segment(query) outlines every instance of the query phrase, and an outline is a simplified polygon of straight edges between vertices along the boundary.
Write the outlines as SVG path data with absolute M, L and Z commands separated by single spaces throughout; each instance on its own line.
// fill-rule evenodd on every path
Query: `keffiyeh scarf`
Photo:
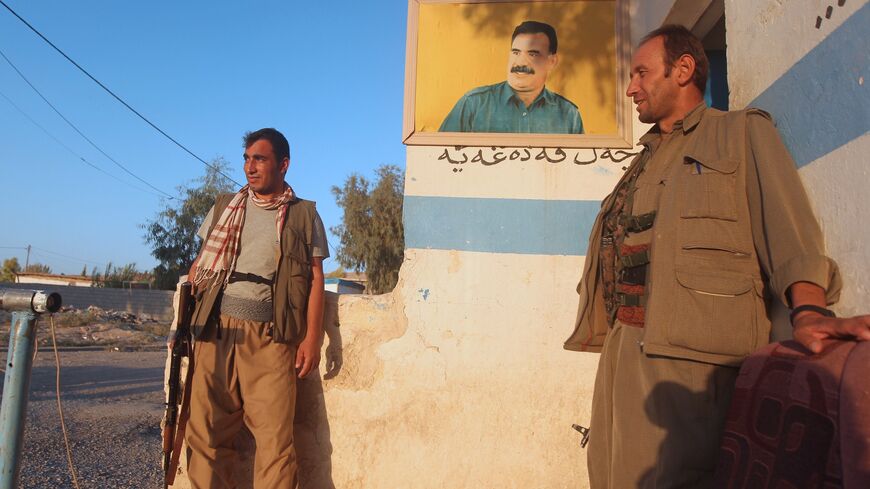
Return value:
M 205 241 L 195 272 L 194 284 L 198 285 L 216 276 L 221 272 L 226 272 L 224 282 L 226 283 L 235 268 L 238 255 L 241 233 L 244 223 L 246 204 L 249 196 L 255 205 L 266 210 L 278 210 L 276 217 L 276 230 L 280 244 L 281 232 L 289 202 L 294 199 L 294 191 L 285 181 L 284 186 L 284 193 L 272 199 L 265 200 L 257 198 L 247 184 L 234 196 L 222 213 L 219 219 Z

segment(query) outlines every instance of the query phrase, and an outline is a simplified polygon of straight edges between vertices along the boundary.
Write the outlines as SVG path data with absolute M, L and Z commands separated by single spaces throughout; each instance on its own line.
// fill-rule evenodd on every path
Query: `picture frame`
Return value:
M 629 81 L 630 43 L 627 0 L 409 0 L 402 142 L 409 145 L 498 147 L 631 148 L 633 113 L 630 100 L 624 95 Z M 544 40 L 543 34 L 512 35 L 526 21 L 541 22 L 555 29 L 557 53 L 543 52 L 552 61 L 532 75 L 545 80 L 539 96 L 527 105 L 519 100 L 521 94 L 514 79 L 526 74 L 518 66 L 538 51 L 518 45 L 532 35 Z M 577 133 L 577 123 L 569 124 L 571 104 L 579 111 L 583 133 Z M 513 108 L 502 105 L 512 92 L 517 98 L 509 100 Z M 525 122 L 526 113 L 536 116 L 531 125 Z

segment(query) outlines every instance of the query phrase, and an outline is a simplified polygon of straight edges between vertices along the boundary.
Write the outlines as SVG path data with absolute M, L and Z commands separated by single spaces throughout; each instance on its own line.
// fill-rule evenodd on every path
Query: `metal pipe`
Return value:
M 0 288 L 0 308 L 9 311 L 29 311 L 38 313 L 49 312 L 55 312 L 59 310 L 62 304 L 61 296 L 57 293 L 49 293 L 39 290 L 28 290 Z
M 56 312 L 60 307 L 62 302 L 60 294 L 41 291 L 0 288 L 0 309 L 12 311 L 12 320 L 3 388 L 2 404 L 0 404 L 0 489 L 14 489 L 17 485 L 19 470 L 20 453 L 22 448 L 33 356 L 35 345 L 35 333 L 38 314 L 45 312 Z
M 17 487 L 20 455 L 23 443 L 23 437 L 26 415 L 26 409 L 31 373 L 33 352 L 35 345 L 36 314 L 31 311 L 13 311 L 3 391 L 2 404 L 0 408 L 0 489 L 13 489 Z

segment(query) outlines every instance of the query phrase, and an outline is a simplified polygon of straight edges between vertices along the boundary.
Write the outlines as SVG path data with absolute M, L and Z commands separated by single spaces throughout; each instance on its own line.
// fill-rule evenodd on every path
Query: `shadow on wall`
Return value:
M 332 476 L 332 446 L 322 379 L 315 373 L 298 382 L 298 387 L 295 424 L 295 440 L 299 467 L 300 489 L 336 489 Z M 323 378 L 327 380 L 336 376 L 340 371 L 343 363 L 341 334 L 338 319 L 338 294 L 326 291 L 326 304 L 324 314 L 324 331 L 328 344 L 325 356 L 321 360 L 321 369 L 327 370 Z
M 719 445 L 719 437 L 732 395 L 734 382 L 738 372 L 736 368 L 719 367 L 715 369 L 703 364 L 693 365 L 683 362 L 690 371 L 690 377 L 700 377 L 705 387 L 702 391 L 693 391 L 681 383 L 666 381 L 657 383 L 644 402 L 644 412 L 649 422 L 665 430 L 665 436 L 658 449 L 654 465 L 641 475 L 636 487 L 672 486 L 677 487 L 698 487 L 707 485 L 712 477 Z M 681 419 L 687 411 L 698 418 L 685 421 Z M 679 431 L 672 429 L 676 426 L 682 426 Z M 666 479 L 661 474 L 668 474 Z M 719 420 L 718 426 L 713 425 Z
M 560 23 L 557 31 L 558 41 L 559 67 L 551 75 L 554 82 L 561 84 L 574 77 L 576 71 L 586 62 L 593 67 L 595 78 L 594 88 L 600 104 L 612 103 L 611 95 L 616 46 L 614 42 L 609 42 L 604 46 L 590 46 L 588 33 L 583 30 L 589 26 L 606 26 L 612 31 L 613 16 L 598 9 L 590 9 L 585 8 L 567 9 L 567 15 Z M 481 32 L 509 39 L 516 25 L 514 17 L 518 13 L 526 20 L 536 20 L 537 6 L 532 3 L 525 4 L 513 4 L 511 9 L 498 8 L 497 4 L 490 8 L 463 9 L 463 16 Z

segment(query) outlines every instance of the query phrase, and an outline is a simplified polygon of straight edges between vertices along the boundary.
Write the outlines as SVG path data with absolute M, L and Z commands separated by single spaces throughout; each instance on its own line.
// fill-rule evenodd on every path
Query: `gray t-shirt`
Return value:
M 239 253 L 235 269 L 225 289 L 224 294 L 239 298 L 267 302 L 272 300 L 271 287 L 277 265 L 277 258 L 279 253 L 276 220 L 277 210 L 268 210 L 257 207 L 248 196 L 245 218 L 240 238 Z M 320 217 L 316 212 L 312 228 L 311 256 L 326 258 L 329 254 L 324 227 Z M 211 208 L 196 234 L 205 241 L 213 217 L 214 207 Z

